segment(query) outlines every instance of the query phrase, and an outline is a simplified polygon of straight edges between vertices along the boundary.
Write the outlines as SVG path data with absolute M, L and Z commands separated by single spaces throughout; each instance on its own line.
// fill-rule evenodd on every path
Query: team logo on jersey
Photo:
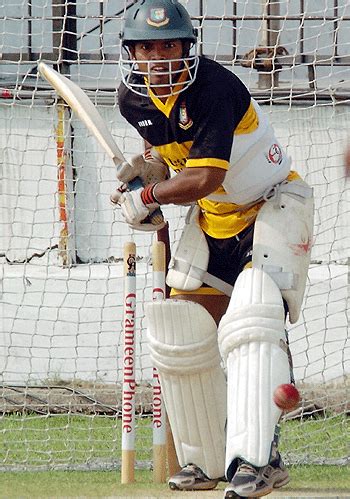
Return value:
M 185 102 L 183 102 L 180 104 L 179 115 L 179 125 L 182 129 L 186 130 L 192 126 L 193 124 L 193 122 L 191 118 L 189 118 L 187 111 Z
M 150 12 L 149 16 L 146 21 L 147 23 L 148 24 L 152 26 L 159 27 L 163 26 L 169 23 L 169 19 L 170 18 L 166 17 L 166 13 L 164 8 L 153 8 L 149 10 L 151 11 Z
M 283 154 L 281 149 L 278 144 L 274 143 L 270 148 L 268 153 L 268 157 L 267 158 L 270 163 L 277 164 L 281 164 L 283 158 Z

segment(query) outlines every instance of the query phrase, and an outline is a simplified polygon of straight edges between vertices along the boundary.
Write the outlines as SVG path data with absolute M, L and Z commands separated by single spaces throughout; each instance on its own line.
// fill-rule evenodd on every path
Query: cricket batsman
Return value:
M 170 299 L 147 304 L 148 338 L 152 360 L 159 372 L 166 407 L 182 471 L 169 478 L 169 488 L 176 490 L 202 490 L 215 488 L 219 480 L 227 480 L 225 498 L 263 496 L 288 483 L 289 477 L 278 449 L 277 427 L 282 411 L 273 403 L 273 392 L 279 384 L 293 382 L 285 321 L 296 322 L 300 313 L 308 271 L 313 233 L 313 191 L 291 167 L 291 159 L 287 156 L 266 116 L 241 80 L 232 72 L 214 61 L 196 55 L 197 34 L 186 8 L 176 0 L 139 0 L 126 10 L 121 39 L 119 105 L 121 114 L 138 132 L 146 144 L 145 151 L 121 166 L 116 175 L 125 185 L 138 175 L 145 186 L 134 190 L 120 188 L 110 198 L 119 205 L 126 222 L 135 230 L 158 230 L 165 224 L 160 218 L 153 224 L 148 217 L 155 209 L 169 204 L 190 206 L 183 232 L 169 265 L 167 283 L 172 289 Z

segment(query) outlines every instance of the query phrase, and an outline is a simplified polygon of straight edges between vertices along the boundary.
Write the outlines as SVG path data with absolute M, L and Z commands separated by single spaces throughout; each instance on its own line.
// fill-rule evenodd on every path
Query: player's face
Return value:
M 141 41 L 134 44 L 132 56 L 138 63 L 139 71 L 147 75 L 150 86 L 158 95 L 167 95 L 169 92 L 169 86 L 175 84 L 181 74 L 183 67 L 183 48 L 181 40 L 151 40 L 149 41 Z
M 124 46 L 122 40 L 119 62 L 122 80 L 126 87 L 138 95 L 146 95 L 149 88 L 162 99 L 179 93 L 187 89 L 195 80 L 197 73 L 199 58 L 196 52 L 196 43 L 192 47 L 190 41 L 174 39 L 176 40 L 147 40 L 134 42 Z M 191 48 L 193 53 L 190 54 Z

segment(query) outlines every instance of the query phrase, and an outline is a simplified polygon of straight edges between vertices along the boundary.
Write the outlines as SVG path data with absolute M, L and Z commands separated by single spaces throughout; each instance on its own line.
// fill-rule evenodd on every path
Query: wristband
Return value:
M 158 183 L 154 183 L 147 186 L 142 190 L 141 195 L 141 199 L 145 206 L 155 204 L 161 205 L 157 199 L 154 194 L 154 190 L 157 184 Z

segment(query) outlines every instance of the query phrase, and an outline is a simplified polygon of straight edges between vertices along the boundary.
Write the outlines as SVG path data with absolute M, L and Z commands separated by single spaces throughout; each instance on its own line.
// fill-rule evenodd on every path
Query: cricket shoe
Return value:
M 189 464 L 184 467 L 176 474 L 170 478 L 168 482 L 170 489 L 175 490 L 210 490 L 215 488 L 219 481 L 219 479 L 211 479 L 206 476 L 200 468 L 193 464 Z
M 274 489 L 279 488 L 285 485 L 289 482 L 289 474 L 283 463 L 279 453 L 277 452 L 276 458 L 267 465 L 259 468 L 257 468 L 250 464 L 240 459 L 236 473 L 225 490 L 225 499 L 229 499 L 239 497 L 260 497 L 271 493 Z

